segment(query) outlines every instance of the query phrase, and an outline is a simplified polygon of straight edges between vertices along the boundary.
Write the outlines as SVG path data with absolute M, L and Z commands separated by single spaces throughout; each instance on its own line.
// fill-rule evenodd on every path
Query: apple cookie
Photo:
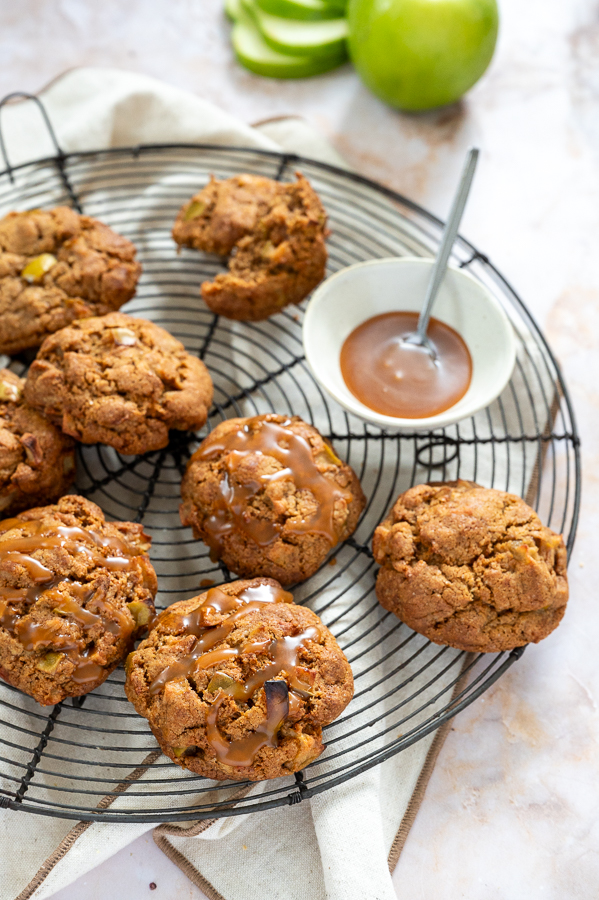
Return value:
M 204 282 L 201 287 L 202 296 L 211 311 L 232 319 L 253 321 L 265 319 L 287 305 L 300 303 L 324 277 L 327 257 L 325 243 L 326 215 L 319 198 L 305 178 L 298 172 L 296 183 L 282 183 L 261 176 L 241 175 L 221 181 L 211 178 L 209 184 L 181 208 L 173 229 L 173 237 L 177 244 L 229 257 L 229 272 L 218 274 L 213 282 Z
M 418 485 L 401 494 L 389 515 L 375 530 L 373 544 L 374 558 L 381 566 L 377 576 L 376 591 L 380 603 L 413 629 L 436 643 L 476 652 L 500 652 L 543 639 L 555 629 L 563 617 L 568 597 L 566 551 L 562 537 L 543 525 L 535 512 L 518 496 L 465 481 Z
M 182 499 L 181 518 L 184 525 L 191 525 L 195 536 L 209 545 L 213 559 L 221 559 L 228 568 L 241 576 L 264 575 L 288 584 L 304 580 L 317 570 L 333 547 L 351 535 L 355 529 L 365 501 L 358 479 L 352 469 L 338 458 L 331 445 L 316 429 L 299 418 L 268 414 L 244 419 L 230 419 L 219 424 L 191 457 L 181 487 Z
M 257 781 L 287 775 L 305 767 L 323 752 L 322 728 L 338 717 L 354 695 L 351 667 L 331 633 L 312 610 L 293 604 L 293 597 L 274 580 L 257 578 L 220 585 L 192 599 L 175 603 L 157 617 L 148 637 L 127 659 L 125 693 L 139 714 L 147 718 L 163 752 L 179 765 L 207 778 Z
M 79 214 L 66 206 L 47 210 L 36 209 L 28 212 L 11 212 L 0 221 L 0 353 L 14 354 L 40 345 L 46 336 L 83 317 L 103 314 L 118 309 L 134 295 L 142 266 L 135 260 L 136 250 L 132 243 L 98 220 Z
M 105 316 L 80 320 L 46 339 L 28 373 L 25 389 L 26 400 L 61 427 L 64 432 L 84 443 L 105 443 L 125 454 L 139 454 L 163 448 L 169 443 L 169 429 L 196 430 L 204 425 L 212 399 L 213 389 L 211 378 L 203 362 L 186 351 L 183 345 L 165 330 L 151 322 L 119 313 L 112 313 Z
M 45 705 L 58 703 L 66 697 L 86 694 L 102 683 L 124 658 L 135 642 L 145 631 L 154 614 L 153 600 L 157 589 L 156 576 L 147 556 L 150 540 L 140 524 L 106 522 L 99 507 L 79 496 L 69 495 L 60 499 L 56 505 L 32 509 L 13 518 L 0 521 L 0 677 Z
M 64 494 L 75 479 L 74 441 L 26 403 L 23 396 L 25 381 L 6 369 L 0 369 L 0 514 L 7 516 L 28 508 L 52 502 Z

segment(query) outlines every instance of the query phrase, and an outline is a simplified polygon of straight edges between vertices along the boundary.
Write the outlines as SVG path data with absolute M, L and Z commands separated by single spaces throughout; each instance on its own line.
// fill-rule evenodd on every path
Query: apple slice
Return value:
M 291 55 L 279 53 L 271 48 L 264 40 L 254 22 L 244 10 L 238 0 L 227 0 L 226 9 L 228 15 L 234 22 L 232 33 L 232 44 L 238 60 L 247 69 L 257 74 L 270 77 L 285 79 L 308 77 L 324 73 L 343 63 L 346 58 L 345 50 L 326 56 Z
M 225 0 L 224 7 L 225 12 L 228 18 L 233 22 L 237 21 L 241 17 L 244 15 L 243 11 L 241 7 L 241 0 Z
M 320 21 L 300 21 L 287 19 L 264 12 L 259 8 L 255 0 L 242 0 L 242 6 L 253 18 L 266 43 L 274 50 L 284 54 L 294 55 L 321 56 L 329 57 L 334 54 L 346 53 L 347 21 L 344 17 Z
M 345 5 L 343 1 L 335 3 L 330 0 L 257 0 L 258 7 L 264 12 L 283 18 L 306 21 L 327 20 L 345 15 Z

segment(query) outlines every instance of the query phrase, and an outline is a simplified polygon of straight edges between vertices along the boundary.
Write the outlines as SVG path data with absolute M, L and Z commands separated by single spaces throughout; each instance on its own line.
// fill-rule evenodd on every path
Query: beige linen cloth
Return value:
M 154 829 L 156 842 L 209 897 L 227 900 L 324 900 L 392 900 L 396 896 L 390 877 L 418 807 L 444 736 L 443 728 L 386 762 L 346 783 L 298 805 L 247 815 Z M 343 162 L 326 141 L 301 120 L 291 118 L 249 127 L 195 96 L 141 75 L 106 69 L 79 69 L 62 76 L 41 94 L 63 150 L 72 151 L 160 142 L 204 142 L 290 151 L 343 166 Z M 5 810 L 0 811 L 0 900 L 43 900 L 78 878 L 154 826 L 143 824 L 78 823 Z M 2 123 L 13 165 L 54 153 L 34 104 L 25 102 L 5 107 Z M 534 476 L 534 459 L 522 474 L 511 468 L 515 483 L 530 484 Z M 143 798 L 128 799 L 125 786 L 112 807 L 142 806 Z M 146 772 L 137 770 L 128 777 L 142 791 Z M 489 473 L 481 469 L 478 480 L 489 483 Z M 156 751 L 145 760 L 149 766 L 159 755 Z M 12 724 L 19 723 L 17 708 Z

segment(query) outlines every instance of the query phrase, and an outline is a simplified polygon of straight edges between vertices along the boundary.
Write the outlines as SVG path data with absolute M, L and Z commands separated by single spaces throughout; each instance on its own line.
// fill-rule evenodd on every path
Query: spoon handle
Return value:
M 426 298 L 418 319 L 417 333 L 423 339 L 426 335 L 433 303 L 446 271 L 448 261 L 458 230 L 469 193 L 478 160 L 479 152 L 478 148 L 472 147 L 468 152 L 458 189 L 444 230 L 427 290 Z

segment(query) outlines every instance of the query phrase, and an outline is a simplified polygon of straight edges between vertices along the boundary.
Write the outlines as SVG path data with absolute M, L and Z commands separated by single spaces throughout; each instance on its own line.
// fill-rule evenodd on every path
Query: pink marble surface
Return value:
M 298 112 L 322 130 L 352 165 L 444 215 L 465 148 L 474 141 L 483 149 L 477 184 L 461 230 L 508 276 L 544 327 L 561 362 L 574 399 L 583 442 L 585 473 L 581 525 L 570 569 L 572 599 L 564 623 L 551 639 L 527 651 L 521 662 L 489 692 L 455 720 L 393 879 L 399 899 L 426 900 L 434 896 L 474 900 L 596 898 L 599 882 L 599 711 L 599 626 L 594 589 L 599 582 L 599 558 L 595 546 L 599 514 L 598 450 L 599 422 L 599 16 L 595 0 L 500 0 L 502 27 L 498 51 L 489 72 L 461 105 L 425 116 L 404 116 L 383 106 L 361 86 L 350 66 L 316 79 L 282 84 L 255 77 L 238 67 L 231 55 L 220 0 L 102 0 L 22 0 L 17 4 L 0 3 L 0 95 L 16 89 L 36 91 L 62 70 L 82 64 L 118 66 L 150 74 L 202 95 L 248 122 Z M 119 895 L 170 900 L 203 896 L 145 836 L 69 888 L 55 894 L 56 900 L 112 900 L 118 883 Z

